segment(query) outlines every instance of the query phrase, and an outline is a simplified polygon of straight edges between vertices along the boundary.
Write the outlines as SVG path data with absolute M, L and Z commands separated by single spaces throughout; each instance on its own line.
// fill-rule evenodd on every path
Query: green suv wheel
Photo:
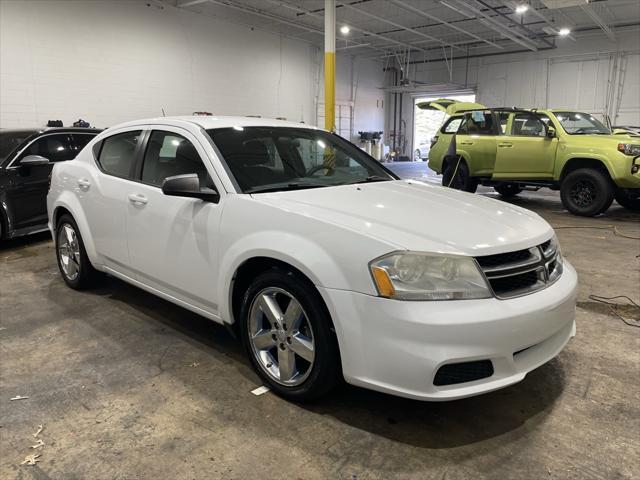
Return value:
M 470 176 L 468 167 L 465 161 L 462 158 L 458 159 L 452 159 L 447 162 L 443 172 L 442 186 L 473 193 L 477 190 L 478 184 L 478 180 Z
M 506 197 L 512 197 L 517 195 L 523 191 L 517 184 L 509 183 L 494 186 L 494 188 L 501 196 Z
M 583 216 L 594 216 L 604 212 L 608 209 L 612 202 L 614 197 L 614 187 L 611 181 L 606 174 L 598 170 L 590 168 L 584 168 L 575 170 L 568 174 L 562 182 L 560 189 L 561 191 L 561 200 L 565 208 L 570 212 L 576 215 Z
M 632 196 L 629 190 L 623 189 L 617 189 L 615 195 L 615 199 L 619 205 L 629 210 L 637 212 L 640 211 L 640 195 Z

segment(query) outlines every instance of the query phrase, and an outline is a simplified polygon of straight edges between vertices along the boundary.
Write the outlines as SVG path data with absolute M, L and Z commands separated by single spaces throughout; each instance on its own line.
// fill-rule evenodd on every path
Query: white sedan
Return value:
M 48 197 L 49 224 L 63 280 L 72 288 L 85 288 L 103 271 L 231 328 L 241 337 L 253 366 L 265 384 L 286 398 L 303 400 L 324 394 L 342 378 L 351 384 L 416 399 L 447 400 L 494 390 L 522 380 L 527 373 L 556 356 L 575 333 L 574 317 L 577 275 L 563 257 L 551 226 L 535 213 L 499 201 L 413 181 L 402 181 L 357 147 L 334 134 L 300 124 L 265 119 L 230 117 L 178 117 L 134 121 L 102 131 L 74 160 L 54 165 Z

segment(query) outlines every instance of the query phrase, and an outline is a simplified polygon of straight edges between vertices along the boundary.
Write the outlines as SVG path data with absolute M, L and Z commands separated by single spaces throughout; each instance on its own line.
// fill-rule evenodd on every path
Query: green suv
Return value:
M 432 141 L 429 157 L 430 168 L 443 175 L 443 185 L 474 193 L 479 184 L 491 186 L 503 196 L 514 196 L 525 189 L 534 190 L 545 187 L 560 191 L 563 205 L 574 215 L 594 216 L 607 210 L 615 198 L 620 205 L 634 211 L 640 211 L 640 136 L 628 135 L 615 135 L 591 115 L 579 111 L 503 108 L 490 109 L 476 103 L 460 103 L 447 99 L 418 104 L 418 108 L 442 110 L 450 115 Z

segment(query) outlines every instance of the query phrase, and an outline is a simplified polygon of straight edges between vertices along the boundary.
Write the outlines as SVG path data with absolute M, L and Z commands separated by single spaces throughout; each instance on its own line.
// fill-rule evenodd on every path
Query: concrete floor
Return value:
M 4 244 L 0 256 L 0 479 L 129 479 L 133 478 L 202 479 L 508 479 L 627 479 L 640 477 L 640 332 L 609 313 L 607 308 L 588 299 L 588 294 L 628 296 L 640 300 L 640 241 L 618 237 L 606 226 L 615 225 L 622 233 L 640 236 L 640 218 L 614 205 L 605 216 L 594 219 L 577 218 L 563 211 L 556 193 L 524 194 L 513 202 L 541 213 L 553 226 L 585 226 L 605 229 L 558 229 L 564 254 L 576 267 L 580 276 L 577 336 L 557 358 L 528 375 L 523 382 L 495 393 L 450 403 L 421 403 L 345 386 L 313 404 L 295 405 L 269 393 L 256 397 L 249 392 L 260 384 L 241 349 L 224 328 L 115 279 L 107 278 L 101 288 L 81 293 L 68 289 L 57 274 L 51 240 L 44 234 Z M 19 465 L 36 441 L 32 434 L 43 424 L 40 462 L 33 466 Z M 625 315 L 638 317 L 640 312 L 627 309 Z M 18 395 L 30 397 L 23 400 L 8 400 Z

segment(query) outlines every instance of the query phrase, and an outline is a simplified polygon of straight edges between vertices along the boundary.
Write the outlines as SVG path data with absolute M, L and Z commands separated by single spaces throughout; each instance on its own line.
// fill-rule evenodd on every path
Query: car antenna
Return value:
M 163 117 L 167 117 L 166 116 L 164 109 L 162 107 L 161 111 L 162 109 L 162 113 Z

